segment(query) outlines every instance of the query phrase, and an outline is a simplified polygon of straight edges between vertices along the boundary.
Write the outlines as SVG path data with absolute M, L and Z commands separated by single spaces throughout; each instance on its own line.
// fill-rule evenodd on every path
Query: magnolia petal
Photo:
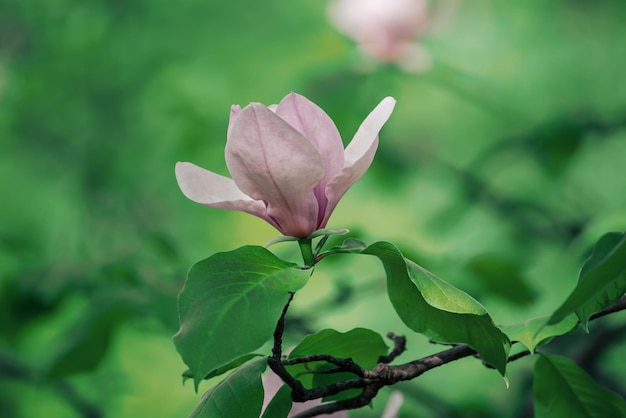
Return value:
M 306 98 L 295 93 L 285 96 L 276 109 L 275 113 L 283 119 L 314 144 L 321 156 L 324 165 L 325 175 L 316 185 L 314 193 L 320 206 L 318 214 L 318 221 L 322 222 L 327 204 L 325 189 L 328 182 L 340 172 L 343 167 L 344 161 L 343 144 L 339 132 L 331 118 L 318 106 Z
M 238 115 L 242 108 L 238 105 L 232 105 L 231 108 L 229 118 L 229 123 L 227 131 L 227 138 L 230 137 L 232 127 Z
M 322 158 L 326 172 L 322 182 L 324 185 L 339 172 L 343 169 L 344 159 L 344 155 L 343 144 L 339 132 L 331 118 L 318 106 L 303 96 L 295 93 L 291 93 L 281 100 L 275 113 L 287 122 L 305 137 L 313 143 L 319 152 Z
M 344 159 L 344 166 L 340 173 L 329 182 L 326 188 L 326 194 L 328 201 L 322 225 L 325 225 L 339 200 L 348 189 L 353 184 L 366 172 L 372 161 L 378 145 L 378 133 L 390 116 L 395 106 L 396 101 L 391 97 L 385 97 L 377 106 L 366 118 L 360 126 L 352 140 L 345 150 Z
M 261 218 L 276 226 L 272 219 L 267 216 L 265 206 L 262 202 L 252 199 L 241 191 L 236 185 L 232 179 L 219 175 L 188 162 L 178 162 L 175 168 L 175 172 L 178 184 L 184 195 L 191 200 L 209 207 L 243 211 Z
M 279 230 L 287 235 L 306 236 L 317 229 L 318 213 L 318 204 L 312 192 L 315 186 L 324 176 L 324 170 L 322 158 L 312 142 L 303 136 L 294 128 L 262 104 L 253 103 L 241 110 L 237 116 L 227 142 L 225 155 L 227 165 L 235 183 L 241 191 L 256 200 L 264 200 L 267 204 L 267 214 L 272 217 L 279 226 Z

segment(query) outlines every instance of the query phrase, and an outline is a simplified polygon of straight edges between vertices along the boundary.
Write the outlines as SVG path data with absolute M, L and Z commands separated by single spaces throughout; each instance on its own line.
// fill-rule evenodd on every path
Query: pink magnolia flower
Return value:
M 383 62 L 396 63 L 408 70 L 424 70 L 430 65 L 430 55 L 414 41 L 427 30 L 429 20 L 426 0 L 334 0 L 329 4 L 328 11 L 329 20 L 336 26 L 339 31 L 356 41 L 363 53 Z
M 188 162 L 179 162 L 176 166 L 176 176 L 179 186 L 187 198 L 206 206 L 247 212 L 265 220 L 285 235 L 302 238 L 325 226 L 339 200 L 352 184 L 358 180 L 370 166 L 378 144 L 378 133 L 394 109 L 395 99 L 386 97 L 364 120 L 350 144 L 344 149 L 338 130 L 328 115 L 316 105 L 301 95 L 290 93 L 277 105 L 267 107 L 259 103 L 252 103 L 242 109 L 237 105 L 232 106 L 225 150 L 225 159 L 232 179 L 219 175 Z

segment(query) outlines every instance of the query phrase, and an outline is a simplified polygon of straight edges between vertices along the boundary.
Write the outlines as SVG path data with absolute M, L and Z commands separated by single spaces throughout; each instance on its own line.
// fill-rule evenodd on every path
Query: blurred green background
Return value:
M 417 262 L 480 300 L 499 324 L 511 324 L 551 312 L 566 297 L 592 244 L 605 232 L 626 229 L 626 4 L 622 0 L 466 1 L 448 15 L 449 3 L 431 3 L 434 15 L 445 16 L 444 23 L 419 40 L 432 56 L 433 68 L 421 74 L 408 74 L 392 66 L 372 66 L 326 21 L 325 3 L 318 0 L 214 1 L 82 0 L 0 0 L 0 290 L 0 417 L 186 417 L 200 399 L 190 384 L 183 386 L 180 374 L 185 368 L 170 340 L 178 325 L 175 302 L 189 265 L 216 252 L 269 241 L 278 232 L 250 215 L 205 208 L 186 199 L 176 186 L 174 163 L 187 160 L 227 176 L 223 153 L 230 104 L 255 101 L 272 104 L 291 91 L 303 94 L 328 111 L 347 143 L 364 117 L 387 94 L 397 98 L 396 110 L 382 132 L 379 151 L 370 171 L 344 197 L 327 227 L 349 228 L 364 241 L 390 240 Z M 309 286 L 295 300 L 289 325 L 291 344 L 306 333 L 329 327 L 344 331 L 359 326 L 408 334 L 386 301 L 382 268 L 372 258 L 337 257 L 321 264 Z M 467 358 L 400 386 L 407 398 L 401 416 L 521 417 L 530 414 L 531 357 L 510 365 L 510 390 L 496 373 Z M 592 324 L 592 338 L 567 337 L 557 344 L 559 352 L 571 355 L 602 383 L 625 395 L 624 328 L 617 316 Z M 440 350 L 418 335 L 410 335 L 405 361 Z M 380 416 L 383 400 L 350 416 Z M 295 258 L 298 249 L 285 243 L 273 248 L 280 256 Z

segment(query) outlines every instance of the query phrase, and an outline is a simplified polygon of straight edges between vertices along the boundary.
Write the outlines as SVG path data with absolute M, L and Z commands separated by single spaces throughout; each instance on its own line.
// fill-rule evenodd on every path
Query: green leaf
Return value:
M 547 324 L 555 324 L 571 313 L 575 312 L 579 318 L 582 326 L 587 329 L 589 317 L 594 313 L 600 311 L 616 302 L 626 291 L 626 233 L 607 233 L 597 242 L 591 256 L 582 267 L 577 286 L 566 300 L 553 314 Z
M 382 337 L 377 333 L 371 330 L 363 328 L 356 328 L 343 334 L 333 329 L 327 329 L 306 337 L 292 351 L 289 355 L 289 359 L 318 354 L 325 354 L 341 359 L 351 359 L 360 366 L 366 369 L 371 369 L 377 364 L 380 356 L 387 355 L 389 350 Z M 355 378 L 356 376 L 350 373 L 338 373 L 334 374 L 326 374 L 308 375 L 306 379 L 301 379 L 302 383 L 318 387 L 323 386 L 343 380 Z M 347 391 L 337 396 L 324 398 L 325 401 L 332 400 L 346 399 L 359 395 L 360 389 Z M 317 370 L 326 370 L 336 368 L 336 366 L 325 362 L 308 363 L 308 367 Z M 291 373 L 295 375 L 306 373 L 308 369 L 303 365 L 288 366 Z
M 578 319 L 575 314 L 570 314 L 557 324 L 550 325 L 546 325 L 549 315 L 530 319 L 522 323 L 506 327 L 504 330 L 511 341 L 518 341 L 522 343 L 532 352 L 534 352 L 535 347 L 549 340 L 553 337 L 565 334 L 575 328 L 578 323 Z
M 267 357 L 248 364 L 236 370 L 219 383 L 204 394 L 201 400 L 189 417 L 190 418 L 258 418 L 261 412 L 264 398 L 264 394 L 261 377 L 267 366 Z
M 225 373 L 240 366 L 244 364 L 253 358 L 257 357 L 261 357 L 264 355 L 257 353 L 251 353 L 240 357 L 232 361 L 227 364 L 212 371 L 203 378 L 203 380 L 207 380 Z M 185 370 L 182 375 L 184 384 L 187 379 L 193 379 L 193 375 L 190 369 Z
M 194 265 L 189 272 L 186 283 L 178 297 L 178 307 L 181 326 L 174 339 L 177 350 L 191 371 L 196 389 L 200 381 L 210 373 L 258 348 L 270 338 L 283 309 L 289 298 L 289 292 L 294 292 L 305 286 L 312 270 L 303 270 L 294 264 L 283 261 L 263 247 L 255 246 L 246 246 L 229 252 L 218 253 Z
M 368 247 L 361 253 L 377 256 L 382 262 L 387 275 L 387 287 L 390 300 L 399 316 L 406 325 L 415 331 L 423 334 L 432 340 L 442 343 L 466 343 L 478 352 L 484 361 L 492 365 L 504 376 L 510 345 L 508 337 L 495 325 L 483 306 L 467 294 L 445 282 L 423 268 L 404 258 L 395 245 L 385 242 L 378 242 Z
M 291 410 L 293 402 L 291 396 L 291 390 L 289 386 L 283 385 L 278 391 L 272 399 L 263 413 L 262 418 L 286 418 Z
M 601 418 L 610 417 L 621 418 L 626 417 L 626 403 L 619 395 L 597 384 L 586 372 L 581 369 L 571 360 L 564 357 L 541 355 L 535 364 L 534 373 L 534 382 L 533 387 L 536 418 L 566 417 L 571 418 Z

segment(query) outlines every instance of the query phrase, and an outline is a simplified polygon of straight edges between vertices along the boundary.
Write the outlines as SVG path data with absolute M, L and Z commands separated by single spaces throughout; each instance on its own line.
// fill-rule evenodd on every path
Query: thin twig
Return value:
M 397 336 L 394 332 L 389 332 L 386 336 L 394 342 L 394 347 L 392 351 L 386 356 L 381 356 L 378 361 L 379 363 L 383 363 L 387 364 L 392 362 L 396 358 L 403 353 L 406 349 L 406 336 Z
M 605 309 L 599 312 L 592 315 L 589 320 L 591 321 L 613 313 L 621 311 L 626 309 L 626 295 L 623 295 L 617 302 Z
M 339 359 L 329 355 L 321 354 L 319 355 L 313 355 L 300 357 L 292 359 L 284 360 L 281 362 L 286 366 L 306 363 L 324 361 L 336 365 L 339 371 L 348 372 L 352 373 L 362 378 L 365 370 L 352 361 L 352 359 Z
M 289 292 L 289 299 L 284 307 L 276 327 L 274 331 L 274 343 L 273 347 L 272 352 L 273 357 L 280 358 L 282 355 L 282 336 L 284 332 L 285 322 L 285 317 L 287 313 L 289 307 L 294 297 L 295 292 Z

